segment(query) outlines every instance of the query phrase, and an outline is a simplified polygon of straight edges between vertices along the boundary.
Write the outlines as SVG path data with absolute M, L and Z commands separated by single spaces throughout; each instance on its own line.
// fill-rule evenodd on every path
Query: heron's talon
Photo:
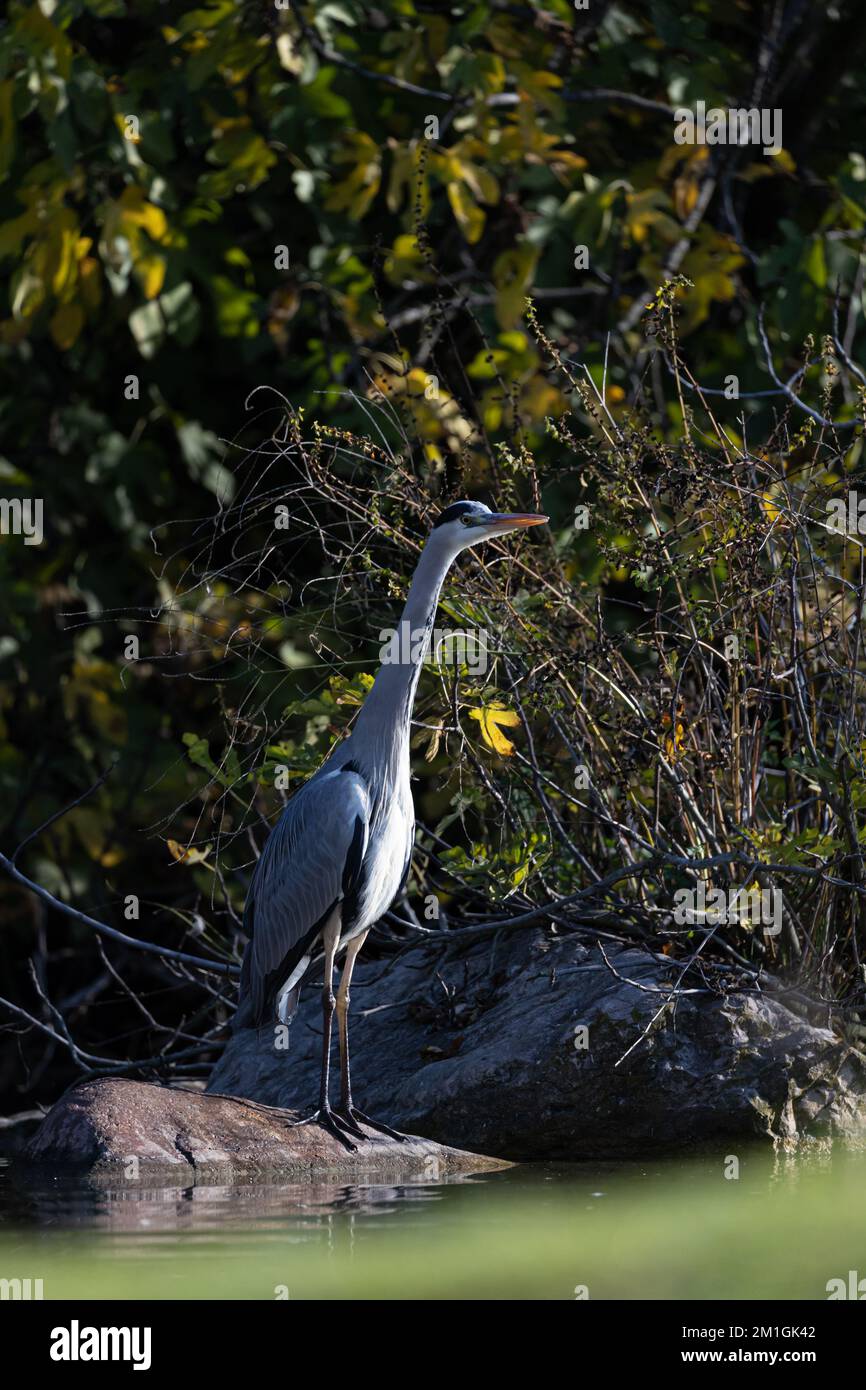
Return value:
M 363 1140 L 367 1140 L 368 1137 L 356 1122 L 355 1113 L 351 1108 L 341 1107 L 338 1111 L 332 1112 L 336 1123 L 350 1133 Z
M 356 1123 L 360 1122 L 377 1131 L 399 1142 L 406 1142 L 410 1137 L 395 1130 L 384 1123 L 375 1121 L 355 1107 L 350 1107 L 348 1112 Z
M 357 1152 L 357 1146 L 348 1139 L 345 1131 L 349 1130 L 345 1122 L 339 1119 L 330 1108 L 322 1108 L 311 1118 L 340 1142 L 350 1152 Z

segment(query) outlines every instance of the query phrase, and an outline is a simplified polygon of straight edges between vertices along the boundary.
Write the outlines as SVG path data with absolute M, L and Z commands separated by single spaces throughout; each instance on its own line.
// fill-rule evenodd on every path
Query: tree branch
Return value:
M 240 967 L 232 962 L 219 962 L 136 939 L 121 932 L 65 903 L 25 876 L 8 857 L 0 853 L 0 868 L 4 869 L 12 879 L 33 893 L 53 908 L 77 922 L 118 943 L 149 954 L 172 960 L 220 975 L 236 976 L 240 974 Z

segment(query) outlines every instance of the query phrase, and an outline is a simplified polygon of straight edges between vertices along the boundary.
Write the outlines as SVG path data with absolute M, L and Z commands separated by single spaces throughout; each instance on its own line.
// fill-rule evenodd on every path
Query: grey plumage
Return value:
M 261 1026 L 273 1012 L 279 987 L 290 984 L 291 977 L 336 905 L 357 891 L 369 836 L 370 799 L 366 784 L 356 772 L 326 766 L 296 793 L 274 828 L 261 855 L 246 906 L 245 920 L 251 939 L 244 958 L 240 1006 L 235 1026 Z M 281 1021 L 287 1021 L 294 1009 L 280 1010 Z
M 319 945 L 324 952 L 323 1061 L 319 1119 L 351 1149 L 346 1132 L 364 1137 L 356 1120 L 374 1124 L 353 1107 L 349 1074 L 347 1014 L 352 967 L 368 930 L 391 905 L 408 873 L 414 836 L 414 815 L 410 785 L 409 733 L 416 688 L 445 575 L 460 550 L 483 539 L 544 521 L 545 517 L 495 514 L 478 502 L 462 502 L 445 509 L 436 522 L 418 563 L 398 630 L 411 634 L 412 641 L 398 646 L 395 658 L 382 664 L 351 733 L 289 802 L 273 829 L 256 866 L 245 909 L 245 924 L 250 938 L 245 952 L 235 1027 L 257 1027 L 291 1018 L 300 984 Z M 331 1019 L 336 1007 L 340 1027 L 341 1113 L 331 1112 L 328 1089 Z M 345 948 L 347 957 L 336 1001 L 330 982 L 335 956 Z M 387 1126 L 373 1125 L 392 1135 Z

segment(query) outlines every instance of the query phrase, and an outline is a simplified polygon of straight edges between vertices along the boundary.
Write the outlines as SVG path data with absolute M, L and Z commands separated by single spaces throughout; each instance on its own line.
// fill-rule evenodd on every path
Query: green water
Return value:
M 107 1188 L 30 1176 L 13 1168 L 0 1168 L 0 1278 L 42 1278 L 45 1298 L 263 1299 L 456 1298 L 574 1299 L 581 1285 L 592 1299 L 826 1299 L 829 1279 L 866 1278 L 866 1155 L 847 1152 L 799 1158 L 740 1152 L 738 1179 L 727 1178 L 729 1152 L 698 1159 L 598 1167 L 529 1165 L 446 1183 L 347 1186 L 250 1184 L 233 1187 L 139 1188 L 124 1183 Z

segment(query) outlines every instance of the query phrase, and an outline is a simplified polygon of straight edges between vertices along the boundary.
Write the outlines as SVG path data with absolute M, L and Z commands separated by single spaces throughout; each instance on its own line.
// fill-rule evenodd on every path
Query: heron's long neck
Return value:
M 441 587 L 454 556 L 429 543 L 421 555 L 394 638 L 388 643 L 383 639 L 386 655 L 356 722 L 352 737 L 353 745 L 368 744 L 379 760 L 393 771 L 408 756 L 410 721 L 419 677 L 434 624 Z

